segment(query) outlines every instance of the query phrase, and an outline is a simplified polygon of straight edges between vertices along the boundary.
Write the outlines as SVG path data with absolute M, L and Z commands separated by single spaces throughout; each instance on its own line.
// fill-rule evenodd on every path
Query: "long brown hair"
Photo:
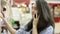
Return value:
M 39 18 L 37 26 L 38 34 L 40 32 L 51 25 L 54 29 L 54 22 L 49 9 L 47 2 L 43 0 L 36 0 L 36 4 L 37 6 L 36 7 L 38 11 L 37 10 Z M 33 23 L 32 25 L 33 22 L 33 18 L 27 25 L 27 29 L 25 30 L 30 31 L 32 28 Z

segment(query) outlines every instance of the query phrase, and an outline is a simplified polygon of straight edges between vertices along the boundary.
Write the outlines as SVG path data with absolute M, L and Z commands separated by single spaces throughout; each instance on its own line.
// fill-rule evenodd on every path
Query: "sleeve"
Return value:
M 24 27 L 20 28 L 20 29 L 16 31 L 16 34 L 30 34 L 30 32 L 26 32 Z
M 53 34 L 53 27 L 51 26 L 46 29 L 40 32 L 39 34 Z

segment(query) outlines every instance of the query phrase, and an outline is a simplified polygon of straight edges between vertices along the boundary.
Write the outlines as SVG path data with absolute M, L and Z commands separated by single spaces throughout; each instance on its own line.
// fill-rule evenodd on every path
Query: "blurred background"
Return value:
M 32 14 L 31 16 L 32 12 L 32 7 L 34 6 L 32 6 L 35 2 L 37 0 L 0 0 L 0 12 L 2 8 L 4 15 L 4 16 L 7 20 L 9 23 L 10 24 L 11 24 L 13 28 L 17 30 L 21 27 L 25 25 L 32 19 Z M 46 0 L 50 9 L 52 17 L 54 18 L 55 28 L 55 34 L 60 34 L 60 0 Z M 4 24 L 1 18 L 0 21 L 0 27 L 1 25 L 0 30 L 0 34 L 10 34 L 10 32 L 6 29 Z

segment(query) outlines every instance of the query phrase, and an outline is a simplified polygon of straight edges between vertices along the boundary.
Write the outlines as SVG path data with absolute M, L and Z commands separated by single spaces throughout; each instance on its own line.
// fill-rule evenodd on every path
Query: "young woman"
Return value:
M 32 10 L 33 10 L 33 15 L 32 13 L 33 18 L 32 19 L 26 26 L 22 27 L 18 30 L 17 31 L 13 29 L 10 25 L 6 20 L 6 19 L 0 16 L 3 20 L 5 23 L 7 28 L 11 33 L 12 34 L 54 34 L 54 25 L 53 18 L 51 16 L 49 8 L 47 4 L 44 0 L 36 0 L 35 6 L 34 6 Z

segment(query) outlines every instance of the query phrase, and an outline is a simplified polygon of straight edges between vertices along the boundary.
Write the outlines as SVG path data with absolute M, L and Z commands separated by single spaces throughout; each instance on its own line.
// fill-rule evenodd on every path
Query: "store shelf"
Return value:
M 60 0 L 44 0 L 47 1 L 49 3 L 60 3 Z

